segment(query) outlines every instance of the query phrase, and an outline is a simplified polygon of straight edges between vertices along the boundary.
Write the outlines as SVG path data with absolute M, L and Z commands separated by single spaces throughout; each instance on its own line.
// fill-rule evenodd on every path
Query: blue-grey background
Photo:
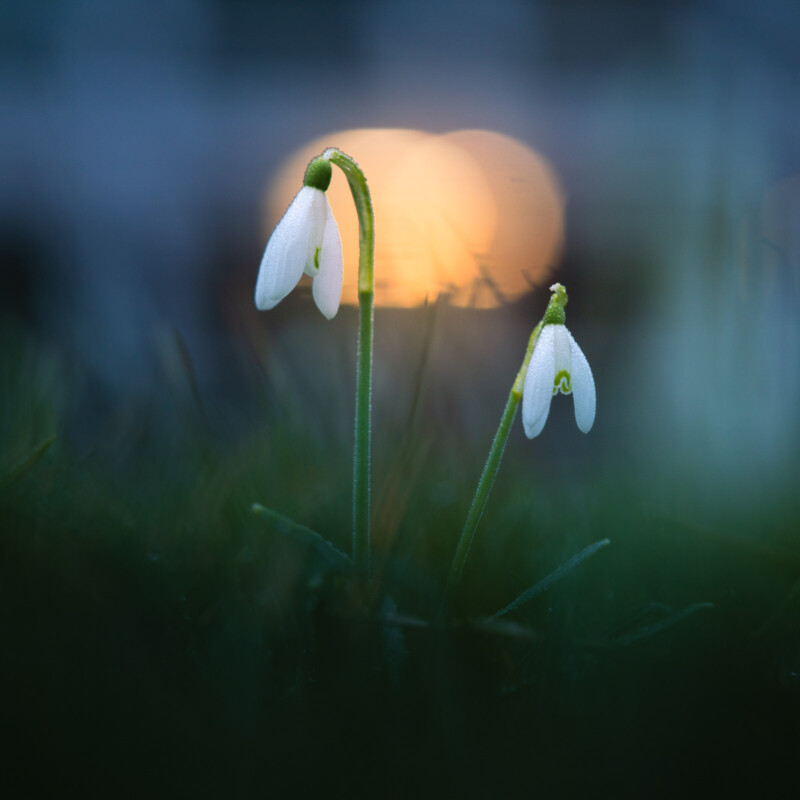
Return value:
M 0 229 L 3 313 L 63 348 L 113 397 L 153 394 L 165 331 L 178 330 L 192 356 L 199 383 L 234 414 L 242 401 L 226 344 L 244 313 L 264 242 L 263 193 L 279 164 L 296 146 L 327 131 L 357 127 L 408 127 L 434 132 L 479 127 L 515 136 L 549 159 L 567 197 L 566 250 L 558 276 L 573 293 L 570 323 L 599 375 L 599 411 L 595 441 L 666 457 L 691 452 L 694 464 L 751 491 L 754 472 L 763 481 L 783 470 L 798 445 L 800 252 L 800 107 L 798 103 L 798 8 L 788 2 L 471 2 L 214 2 L 203 0 L 6 3 L 0 7 L 0 106 Z M 498 396 L 544 299 L 541 295 L 514 327 L 491 344 L 510 358 L 469 358 L 482 369 L 468 381 L 498 384 L 496 393 L 465 414 L 478 414 Z
M 611 785 L 672 796 L 701 775 L 729 788 L 765 786 L 798 758 L 800 635 L 798 631 L 800 325 L 800 4 L 778 0 L 676 0 L 672 2 L 349 0 L 1 1 L 0 6 L 0 449 L 4 470 L 53 431 L 60 439 L 29 475 L 2 492 L 4 675 L 19 692 L 3 720 L 32 774 L 136 791 L 177 764 L 188 773 L 201 753 L 197 785 L 214 794 L 270 786 L 272 765 L 285 762 L 302 774 L 321 752 L 320 783 L 352 761 L 355 740 L 380 774 L 406 778 L 426 768 L 432 786 L 485 796 L 505 775 L 507 796 L 527 796 L 525 763 L 555 792 L 586 771 Z M 291 151 L 326 132 L 357 127 L 403 127 L 438 132 L 479 127 L 513 136 L 549 160 L 566 196 L 565 248 L 555 275 L 571 292 L 567 322 L 594 369 L 599 403 L 595 429 L 586 437 L 575 428 L 570 399 L 557 397 L 543 435 L 529 443 L 518 421 L 465 577 L 464 610 L 488 614 L 587 544 L 608 535 L 613 544 L 584 565 L 578 578 L 521 619 L 541 637 L 435 645 L 409 634 L 400 671 L 374 696 L 360 672 L 374 654 L 336 613 L 323 617 L 308 597 L 327 585 L 290 545 L 267 543 L 245 512 L 255 499 L 316 528 L 347 550 L 356 314 L 346 307 L 328 324 L 300 291 L 266 315 L 252 308 L 252 290 L 265 241 L 264 190 Z M 463 514 L 532 326 L 544 310 L 547 294 L 538 290 L 510 305 L 483 311 L 437 306 L 376 310 L 374 514 L 376 547 L 398 612 L 431 618 Z M 618 656 L 607 643 L 706 601 L 714 604 Z

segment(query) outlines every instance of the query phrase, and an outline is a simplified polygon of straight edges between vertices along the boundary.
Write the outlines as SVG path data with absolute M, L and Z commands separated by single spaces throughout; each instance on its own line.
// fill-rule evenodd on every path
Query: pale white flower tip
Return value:
M 332 319 L 338 311 L 341 298 L 343 275 L 343 259 L 339 232 L 324 190 L 311 185 L 304 185 L 292 202 L 268 241 L 260 266 L 255 293 L 255 302 L 258 309 L 267 310 L 278 304 L 296 285 L 304 272 L 313 278 L 312 293 L 316 304 L 326 318 Z
M 293 290 L 304 271 L 316 279 L 320 269 L 328 219 L 333 219 L 326 195 L 321 189 L 303 185 L 271 235 L 262 258 L 256 285 L 255 296 L 256 307 L 262 310 L 271 309 Z M 333 313 L 330 298 L 324 301 L 326 315 Z M 337 228 L 335 232 L 337 248 L 341 251 Z
M 311 200 L 308 212 L 310 223 L 308 235 L 308 246 L 304 268 L 304 273 L 314 278 L 319 270 L 319 264 L 327 220 L 331 216 L 329 203 L 326 195 L 323 191 L 306 185 L 302 191 L 307 190 L 311 195 Z
M 312 285 L 312 295 L 321 313 L 328 319 L 333 319 L 337 314 L 341 299 L 343 276 L 343 257 L 340 237 L 337 224 L 330 208 L 326 200 L 326 221 L 319 256 L 319 268 Z
M 523 391 L 522 412 L 522 419 L 525 432 L 528 438 L 534 438 L 540 434 L 548 418 L 550 405 L 552 399 L 555 373 L 555 333 L 558 326 L 545 325 L 542 329 L 528 365 Z
M 314 207 L 317 202 L 316 196 L 323 193 L 304 186 L 295 197 L 270 237 L 260 264 L 255 293 L 256 307 L 264 311 L 272 308 L 291 292 L 301 277 L 306 263 L 315 228 Z
M 574 401 L 574 408 L 576 423 L 580 430 L 585 433 L 589 432 L 593 426 L 596 412 L 596 391 L 592 371 L 585 356 L 571 334 L 567 331 L 570 341 L 572 390 Z

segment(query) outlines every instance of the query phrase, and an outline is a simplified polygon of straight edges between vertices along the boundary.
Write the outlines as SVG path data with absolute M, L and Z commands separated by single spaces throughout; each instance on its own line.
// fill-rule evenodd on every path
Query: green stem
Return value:
M 461 577 L 477 527 L 482 515 L 499 468 L 509 434 L 521 400 L 528 364 L 544 323 L 544 319 L 533 329 L 522 364 L 513 384 L 470 508 L 461 534 L 448 578 L 443 608 L 443 613 L 449 607 Z
M 354 160 L 336 148 L 329 148 L 321 156 L 340 168 L 347 178 L 356 207 L 359 223 L 359 243 L 360 247 L 358 283 L 359 301 L 359 327 L 357 361 L 353 493 L 353 558 L 357 572 L 368 578 L 370 573 L 370 491 L 371 423 L 374 282 L 374 217 L 371 199 L 365 176 Z
M 482 515 L 500 465 L 508 437 L 522 397 L 529 362 L 543 326 L 554 321 L 553 316 L 560 316 L 563 325 L 564 308 L 568 300 L 566 290 L 559 282 L 550 287 L 552 294 L 543 318 L 532 331 L 523 361 L 512 386 L 498 429 L 496 433 L 461 534 L 448 578 L 444 599 L 440 612 L 441 619 L 446 615 L 462 574 L 476 530 Z

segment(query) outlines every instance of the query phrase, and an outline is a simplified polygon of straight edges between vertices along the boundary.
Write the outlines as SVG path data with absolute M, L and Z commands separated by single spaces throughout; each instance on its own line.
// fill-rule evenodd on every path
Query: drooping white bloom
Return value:
M 343 271 L 342 249 L 338 228 L 325 193 L 319 189 L 304 184 L 294 199 L 268 241 L 260 266 L 255 293 L 255 303 L 259 310 L 271 309 L 290 293 L 304 272 L 313 278 L 312 294 L 319 309 L 327 319 L 332 319 L 337 313 L 341 298 Z
M 586 358 L 570 333 L 563 324 L 545 324 L 542 329 L 530 359 L 523 389 L 522 419 L 526 435 L 532 439 L 542 431 L 548 416 L 552 397 L 559 392 L 574 395 L 574 407 L 576 422 L 581 432 L 588 433 L 594 422 L 596 407 L 596 392 L 592 373 Z

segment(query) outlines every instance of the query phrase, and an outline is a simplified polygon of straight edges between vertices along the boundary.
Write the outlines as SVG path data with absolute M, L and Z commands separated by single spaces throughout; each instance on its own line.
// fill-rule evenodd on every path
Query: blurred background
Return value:
M 216 559 L 253 560 L 247 525 L 232 511 L 233 540 L 217 525 L 204 545 L 193 541 L 197 529 L 219 523 L 212 496 L 241 510 L 255 499 L 322 531 L 347 551 L 356 318 L 352 302 L 356 225 L 343 177 L 335 174 L 330 194 L 345 245 L 345 303 L 333 323 L 321 319 L 305 282 L 272 312 L 257 313 L 252 298 L 259 262 L 270 232 L 301 185 L 304 164 L 327 145 L 339 146 L 364 166 L 377 213 L 374 510 L 376 546 L 400 585 L 405 569 L 415 575 L 394 597 L 416 613 L 430 614 L 465 510 L 531 329 L 540 318 L 555 279 L 570 291 L 566 322 L 594 369 L 598 419 L 589 437 L 576 430 L 570 398 L 556 398 L 544 434 L 529 443 L 517 422 L 469 572 L 465 610 L 490 614 L 520 590 L 591 541 L 612 537 L 606 568 L 576 595 L 564 595 L 551 636 L 596 635 L 653 602 L 673 610 L 714 601 L 718 616 L 696 614 L 676 672 L 703 674 L 688 692 L 671 686 L 689 710 L 733 661 L 747 665 L 706 710 L 695 744 L 728 714 L 771 732 L 757 763 L 798 755 L 798 726 L 776 708 L 798 711 L 800 514 L 800 80 L 800 5 L 784 0 L 674 0 L 670 2 L 547 0 L 274 0 L 59 0 L 0 2 L 0 255 L 1 465 L 7 469 L 51 432 L 59 436 L 38 483 L 17 484 L 4 501 L 5 524 L 22 538 L 6 552 L 8 598 L 33 611 L 16 619 L 19 653 L 31 647 L 29 628 L 56 629 L 37 590 L 40 568 L 60 577 L 55 551 L 27 533 L 64 526 L 67 552 L 102 551 L 109 528 L 123 538 L 111 573 L 121 576 L 175 559 L 150 610 L 202 595 L 193 613 L 174 608 L 178 640 L 193 623 L 221 635 L 205 653 L 203 681 L 248 685 L 238 667 L 271 646 L 256 620 L 241 637 L 208 585 L 195 583 Z M 577 663 L 561 644 L 547 661 L 558 698 L 596 698 L 593 721 L 626 707 L 606 753 L 614 760 L 631 751 L 645 722 L 632 710 L 647 692 L 637 678 L 675 674 L 652 654 L 575 687 Z M 676 716 L 648 739 L 631 781 L 666 774 L 668 733 L 684 729 Z M 273 588 L 266 602 L 283 643 L 303 618 L 303 599 Z M 139 666 L 169 646 L 126 631 L 112 649 L 124 665 L 136 640 Z M 223 723 L 248 739 L 247 700 L 220 690 Z M 308 567 L 280 547 L 263 562 L 273 586 Z M 719 763 L 753 753 L 748 738 L 715 753 Z M 21 703 L 12 717 L 33 743 L 40 735 Z M 6 668 L 15 679 L 39 663 L 36 649 Z M 33 669 L 25 702 L 38 695 L 42 666 Z M 747 713 L 727 702 L 752 688 Z M 81 560 L 90 584 L 102 568 Z M 155 579 L 143 571 L 133 584 L 148 588 Z M 226 572 L 225 592 L 242 583 Z
M 378 218 L 378 380 L 399 368 L 408 351 L 388 321 L 393 305 L 433 303 L 448 283 L 461 282 L 457 305 L 501 305 L 496 312 L 441 317 L 431 375 L 464 409 L 460 423 L 485 435 L 553 276 L 567 285 L 573 299 L 568 322 L 596 370 L 600 412 L 594 436 L 577 446 L 652 460 L 685 459 L 712 487 L 729 480 L 743 493 L 758 493 L 784 471 L 798 444 L 798 352 L 800 153 L 798 94 L 798 9 L 788 2 L 581 3 L 571 2 L 266 2 L 194 0 L 31 3 L 6 1 L 1 5 L 0 290 L 3 317 L 25 333 L 54 346 L 87 375 L 105 402 L 153 399 L 178 333 L 206 402 L 226 416 L 241 419 L 248 389 L 232 353 L 245 337 L 266 331 L 291 365 L 312 316 L 307 287 L 270 318 L 254 314 L 250 297 L 265 239 L 300 184 L 303 158 L 312 142 L 342 145 L 330 134 L 353 129 L 402 129 L 396 136 L 353 144 L 353 155 L 386 172 L 393 163 L 402 175 L 410 137 L 480 130 L 498 134 L 473 143 L 467 166 L 442 148 L 408 158 L 426 178 L 380 189 L 385 219 Z M 476 299 L 470 283 L 488 263 L 509 283 Z M 297 369 L 325 370 L 336 357 L 311 349 Z M 391 285 L 413 272 L 417 293 L 405 297 Z M 339 226 L 352 238 L 354 219 L 344 196 Z M 427 221 L 427 232 L 402 217 L 411 208 Z M 343 325 L 333 325 L 325 336 L 338 338 Z

